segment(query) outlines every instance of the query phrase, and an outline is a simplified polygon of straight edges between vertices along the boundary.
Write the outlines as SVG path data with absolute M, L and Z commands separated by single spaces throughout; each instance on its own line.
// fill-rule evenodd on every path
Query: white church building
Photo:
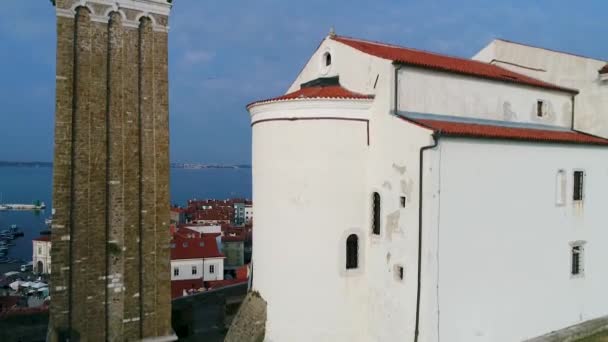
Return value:
M 600 71 L 607 62 L 496 40 L 470 60 L 330 34 L 324 39 L 284 96 L 249 104 L 253 139 L 253 200 L 256 206 L 256 228 L 253 237 L 253 287 L 267 303 L 266 341 L 441 341 L 486 342 L 521 341 L 608 314 L 608 209 L 608 141 L 597 135 L 608 136 L 608 82 Z

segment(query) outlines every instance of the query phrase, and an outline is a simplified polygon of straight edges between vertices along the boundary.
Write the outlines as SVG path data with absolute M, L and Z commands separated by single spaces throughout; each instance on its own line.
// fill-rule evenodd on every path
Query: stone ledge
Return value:
M 541 336 L 526 340 L 524 342 L 573 342 L 596 334 L 608 330 L 608 316 L 604 316 L 602 317 L 590 320 L 555 331 L 549 333 Z

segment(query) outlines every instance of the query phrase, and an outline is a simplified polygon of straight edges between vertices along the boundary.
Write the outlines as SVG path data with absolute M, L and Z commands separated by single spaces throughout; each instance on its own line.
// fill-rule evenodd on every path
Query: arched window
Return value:
M 381 199 L 379 193 L 375 192 L 373 193 L 372 214 L 372 230 L 373 234 L 378 235 L 380 235 L 381 219 Z
M 330 53 L 328 52 L 324 54 L 324 63 L 326 67 L 330 66 L 332 63 L 332 58 Z
M 355 233 L 348 236 L 346 243 L 346 269 L 354 269 L 358 268 L 358 237 Z

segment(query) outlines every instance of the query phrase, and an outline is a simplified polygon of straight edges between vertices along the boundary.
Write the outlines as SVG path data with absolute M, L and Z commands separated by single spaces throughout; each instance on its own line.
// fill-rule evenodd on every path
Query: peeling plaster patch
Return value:
M 63 291 L 67 289 L 67 287 L 63 286 L 57 286 L 55 289 L 55 291 Z
M 406 172 L 407 168 L 405 165 L 403 166 L 398 165 L 395 163 L 394 162 L 392 166 L 394 170 L 395 170 L 399 173 L 403 175 Z
M 63 235 L 62 237 L 61 235 L 61 240 L 64 241 L 69 241 L 70 239 L 70 235 Z
M 392 190 L 392 186 L 390 182 L 386 181 L 385 181 L 382 186 L 383 187 L 389 190 Z
M 396 232 L 399 232 L 399 226 L 400 210 L 398 210 L 386 216 L 386 227 L 387 237 L 390 241 L 392 238 L 392 234 Z
M 408 180 L 403 179 L 400 183 L 401 188 L 401 192 L 406 195 L 406 201 L 410 203 L 412 196 L 412 191 L 414 183 L 412 179 L 406 179 Z
M 139 291 L 138 293 L 136 293 L 132 296 L 135 298 L 140 296 Z
M 504 102 L 503 105 L 503 117 L 505 121 L 513 121 L 517 119 L 517 114 L 512 110 L 510 102 Z

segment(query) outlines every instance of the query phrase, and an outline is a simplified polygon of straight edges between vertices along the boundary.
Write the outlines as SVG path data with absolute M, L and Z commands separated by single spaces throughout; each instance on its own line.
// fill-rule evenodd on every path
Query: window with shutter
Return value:
M 573 200 L 575 201 L 579 201 L 583 200 L 584 190 L 584 172 L 582 171 L 574 171 L 574 181 L 573 196 Z

